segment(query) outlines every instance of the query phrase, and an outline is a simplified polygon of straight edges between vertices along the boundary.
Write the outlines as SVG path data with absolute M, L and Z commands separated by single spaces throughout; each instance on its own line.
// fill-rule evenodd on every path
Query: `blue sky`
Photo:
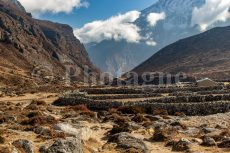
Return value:
M 74 28 L 78 28 L 82 27 L 85 23 L 91 22 L 95 20 L 103 20 L 120 13 L 124 13 L 133 10 L 137 10 L 139 11 L 144 9 L 152 5 L 156 0 L 87 0 L 88 4 L 89 2 L 89 7 L 87 8 L 83 7 L 78 9 L 73 9 L 75 10 L 70 13 L 60 13 L 56 14 L 48 13 L 42 15 L 38 18 L 49 20 L 51 20 L 57 22 L 59 22 L 71 25 Z

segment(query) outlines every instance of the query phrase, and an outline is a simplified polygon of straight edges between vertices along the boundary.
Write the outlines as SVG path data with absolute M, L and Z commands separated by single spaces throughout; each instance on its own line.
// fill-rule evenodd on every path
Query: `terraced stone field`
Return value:
M 145 112 L 150 112 L 161 109 L 166 110 L 169 114 L 174 115 L 175 113 L 182 112 L 188 115 L 206 115 L 226 112 L 230 110 L 230 94 L 229 90 L 227 86 L 205 87 L 194 87 L 196 86 L 180 87 L 173 86 L 167 87 L 145 86 L 141 86 L 137 87 L 132 87 L 100 88 L 91 88 L 81 89 L 80 91 L 85 93 L 85 95 L 81 97 L 69 97 L 67 98 L 63 97 L 53 103 L 56 105 L 76 105 L 83 104 L 87 105 L 90 109 L 97 109 L 104 110 L 115 107 L 130 106 L 136 106 L 141 107 L 147 111 Z

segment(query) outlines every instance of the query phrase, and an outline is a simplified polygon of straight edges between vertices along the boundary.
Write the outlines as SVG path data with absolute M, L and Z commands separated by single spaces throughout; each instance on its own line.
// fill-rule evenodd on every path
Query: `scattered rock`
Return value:
M 188 135 L 193 136 L 195 136 L 200 133 L 200 130 L 197 128 L 192 127 L 188 127 L 185 131 L 179 131 L 181 132 Z
M 179 122 L 177 121 L 173 122 L 169 125 L 176 127 L 181 127 L 183 129 L 187 129 L 187 127 Z
M 218 145 L 219 148 L 230 148 L 230 138 L 228 137 L 223 139 L 222 139 L 220 143 Z
M 136 138 L 132 136 L 128 133 L 124 132 L 120 133 L 114 135 L 110 137 L 109 142 L 112 142 L 117 143 L 118 147 L 122 148 L 127 149 L 133 148 L 142 150 L 144 152 L 148 152 L 148 149 L 146 145 L 143 141 L 143 140 Z
M 125 132 L 131 133 L 132 130 L 129 124 L 127 123 L 123 123 L 125 124 L 118 125 L 114 125 L 112 129 L 109 131 L 110 135 L 113 135 L 118 133 Z
M 133 130 L 143 129 L 144 127 L 134 122 L 130 122 L 128 123 L 130 128 Z
M 192 138 L 192 142 L 200 145 L 203 143 L 203 140 L 198 138 L 194 138 L 193 140 Z
M 214 139 L 210 137 L 205 136 L 203 137 L 203 141 L 202 145 L 205 146 L 216 146 L 217 145 Z
M 150 140 L 152 141 L 159 142 L 163 142 L 170 138 L 170 136 L 174 135 L 177 131 L 176 131 L 169 127 L 155 127 L 154 131 L 154 135 L 153 136 Z
M 21 139 L 14 141 L 12 144 L 19 150 L 26 153 L 34 153 L 34 148 L 33 143 L 27 140 Z
M 211 133 L 216 131 L 216 129 L 214 128 L 209 128 L 205 127 L 201 130 L 206 134 Z
M 63 139 L 59 139 L 57 140 L 50 146 L 49 147 L 45 146 L 40 147 L 39 151 L 41 152 L 39 153 L 83 153 L 83 148 L 80 140 L 76 138 L 67 138 L 66 140 Z
M 192 143 L 190 141 L 184 138 L 182 138 L 182 139 L 175 143 L 174 144 L 172 148 L 172 151 L 187 151 L 191 148 L 188 146 Z
M 152 121 L 158 121 L 164 119 L 162 117 L 158 116 L 148 115 L 146 115 L 144 116 Z
M 141 123 L 147 121 L 149 121 L 149 119 L 145 117 L 143 116 L 145 115 L 139 114 L 135 115 L 132 119 L 132 121 L 133 121 L 137 123 Z
M 80 138 L 80 140 L 82 140 L 86 141 L 93 135 L 93 131 L 88 127 L 73 127 L 72 125 L 65 123 L 67 124 L 63 123 L 59 123 L 55 125 L 54 124 L 54 129 L 57 130 L 62 131 L 67 134 L 74 136 L 78 138 Z
M 227 126 L 219 124 L 217 124 L 215 128 L 218 129 L 227 129 Z
M 34 133 L 39 134 L 41 135 L 50 137 L 52 134 L 50 129 L 48 128 L 41 127 L 38 127 L 34 128 Z
M 165 142 L 163 141 L 167 140 L 167 136 L 165 135 L 163 131 L 155 131 L 153 137 L 150 139 L 157 142 Z

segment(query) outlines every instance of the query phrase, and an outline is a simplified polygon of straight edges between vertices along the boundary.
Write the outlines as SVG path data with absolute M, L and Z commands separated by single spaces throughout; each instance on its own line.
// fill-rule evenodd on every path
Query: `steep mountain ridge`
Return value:
M 89 68 L 89 72 L 94 72 L 97 76 L 98 71 L 91 63 L 89 59 L 86 51 L 83 44 L 78 40 L 77 40 L 73 34 L 73 30 L 70 26 L 51 22 L 47 21 L 43 21 L 34 19 L 20 7 L 9 1 L 4 0 L 0 0 L 0 52 L 1 56 L 0 65 L 4 69 L 8 68 L 15 72 L 24 79 L 30 77 L 33 81 L 32 74 L 39 71 L 41 77 L 50 76 L 58 78 L 66 78 L 68 69 L 69 65 L 70 66 L 75 69 L 76 73 L 77 73 L 76 80 L 83 81 L 84 72 L 84 66 Z M 2 80 L 6 80 L 10 78 L 5 76 Z M 5 73 L 4 70 L 0 73 Z M 20 74 L 22 70 L 23 74 Z
M 201 77 L 207 77 L 217 79 L 228 79 L 230 75 L 230 26 L 226 26 L 228 27 L 223 27 L 215 28 L 203 33 L 184 39 L 178 41 L 164 48 L 150 58 L 146 61 L 134 69 L 133 71 L 139 74 L 143 74 L 145 72 L 160 72 L 176 74 L 181 72 L 186 73 L 191 76 Z

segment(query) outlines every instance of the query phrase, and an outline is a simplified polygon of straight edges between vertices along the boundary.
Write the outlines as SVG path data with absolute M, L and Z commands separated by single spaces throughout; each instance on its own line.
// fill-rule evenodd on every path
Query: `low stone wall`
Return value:
M 217 101 L 213 102 L 193 103 L 162 103 L 142 102 L 119 102 L 115 101 L 111 102 L 99 101 L 95 101 L 87 99 L 83 99 L 79 100 L 79 99 L 72 98 L 64 99 L 66 98 L 61 98 L 59 99 L 53 103 L 53 105 L 60 106 L 69 106 L 82 105 L 86 105 L 88 108 L 96 110 L 107 110 L 111 108 L 116 108 L 126 106 L 131 106 L 129 107 L 136 106 L 141 107 L 145 109 L 150 109 L 154 110 L 161 109 L 167 110 L 169 114 L 173 115 L 177 112 L 182 112 L 186 114 L 187 115 L 207 115 L 211 114 L 222 113 L 230 111 L 230 101 Z
M 230 95 L 218 95 L 214 96 L 212 95 L 208 95 L 202 96 L 196 95 L 192 96 L 194 95 L 190 96 L 186 96 L 174 97 L 163 98 L 157 99 L 145 100 L 141 102 L 157 103 L 190 103 L 194 102 L 199 103 L 209 102 L 222 101 L 230 101 Z
M 217 86 L 215 87 L 141 87 L 143 88 L 138 87 L 134 89 L 128 88 L 106 88 L 102 89 L 96 88 L 83 89 L 79 90 L 82 92 L 86 92 L 89 94 L 140 94 L 153 93 L 157 93 L 161 94 L 166 93 L 185 92 L 192 92 L 209 91 L 220 90 L 224 88 L 221 86 Z
M 83 89 L 79 91 L 83 92 L 87 92 L 89 94 L 145 94 L 146 92 L 142 90 L 136 89 L 120 88 L 114 89 L 115 88 L 111 89 Z
M 136 98 L 140 98 L 155 97 L 160 97 L 163 95 L 155 93 L 151 93 L 149 94 L 134 94 L 128 95 L 130 94 L 118 95 L 112 95 L 96 96 L 88 96 L 88 98 L 95 100 L 101 100 L 116 99 L 121 99 Z

